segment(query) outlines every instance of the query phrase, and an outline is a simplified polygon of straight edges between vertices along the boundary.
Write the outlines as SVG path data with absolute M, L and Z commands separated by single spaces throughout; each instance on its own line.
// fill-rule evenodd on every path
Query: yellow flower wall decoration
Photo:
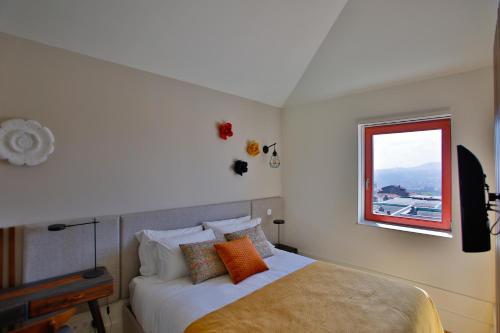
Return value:
M 247 143 L 247 147 L 246 149 L 248 154 L 253 157 L 253 156 L 257 156 L 260 152 L 260 145 L 256 141 L 252 140 Z

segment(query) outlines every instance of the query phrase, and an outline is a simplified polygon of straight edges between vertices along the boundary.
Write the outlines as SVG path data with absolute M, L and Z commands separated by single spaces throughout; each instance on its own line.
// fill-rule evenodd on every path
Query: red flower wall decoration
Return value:
M 232 128 L 232 124 L 228 122 L 224 122 L 219 124 L 219 135 L 221 139 L 226 140 L 228 139 L 226 138 L 233 136 Z

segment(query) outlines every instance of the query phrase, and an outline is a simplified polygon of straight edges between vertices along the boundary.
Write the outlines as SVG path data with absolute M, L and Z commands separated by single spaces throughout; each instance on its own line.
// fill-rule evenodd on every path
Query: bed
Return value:
M 276 280 L 313 262 L 314 260 L 279 250 L 275 250 L 277 254 L 264 260 L 271 269 L 267 271 L 250 277 L 235 286 L 231 281 L 228 275 L 221 276 L 196 285 L 192 284 L 191 280 L 187 277 L 165 282 L 155 277 L 135 277 L 130 284 L 130 303 L 135 316 L 145 332 L 151 333 L 156 332 L 183 332 L 189 324 L 209 313 L 235 301 Z
M 444 331 L 432 301 L 424 291 L 417 288 L 362 272 L 316 261 L 312 259 L 276 249 L 276 254 L 265 260 L 270 269 L 250 277 L 235 286 L 227 274 L 196 285 L 187 277 L 166 282 L 154 277 L 135 277 L 130 284 L 130 301 L 132 312 L 145 333 L 219 332 L 389 332 L 424 332 L 435 333 Z

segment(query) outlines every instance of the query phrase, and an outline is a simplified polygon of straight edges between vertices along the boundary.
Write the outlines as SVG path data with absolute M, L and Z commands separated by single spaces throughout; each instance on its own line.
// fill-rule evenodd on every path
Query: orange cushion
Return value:
M 269 269 L 256 249 L 248 236 L 228 242 L 213 244 L 218 254 L 225 266 L 234 284 L 236 284 L 250 276 Z

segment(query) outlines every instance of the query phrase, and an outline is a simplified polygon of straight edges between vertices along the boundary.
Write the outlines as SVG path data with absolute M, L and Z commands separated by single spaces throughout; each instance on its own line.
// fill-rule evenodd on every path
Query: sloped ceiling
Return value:
M 212 0 L 208 1 L 188 0 L 0 0 L 0 31 L 87 55 L 196 84 L 276 106 L 282 106 L 302 75 L 344 6 L 347 0 Z
M 0 31 L 95 57 L 214 89 L 279 107 L 296 105 L 401 83 L 473 69 L 491 64 L 497 0 L 209 0 L 0 0 Z
M 492 64 L 493 44 L 498 0 L 349 0 L 347 4 L 309 66 L 296 88 L 287 101 L 288 106 L 325 99 L 401 83 L 464 71 Z

